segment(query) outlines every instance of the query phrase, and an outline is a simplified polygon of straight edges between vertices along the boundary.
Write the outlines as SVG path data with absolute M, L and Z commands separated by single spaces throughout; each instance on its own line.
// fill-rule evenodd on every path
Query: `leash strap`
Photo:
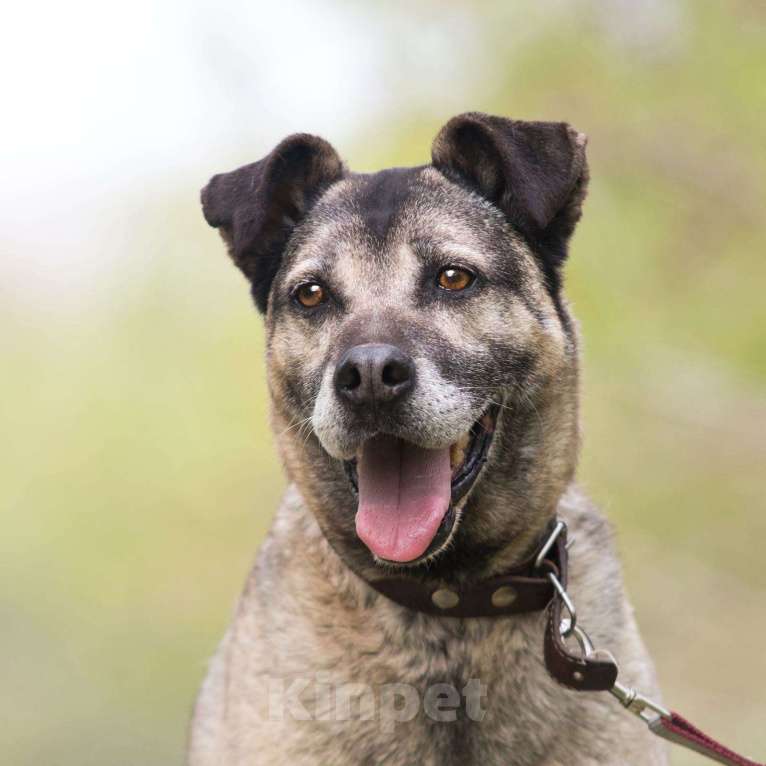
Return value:
M 649 725 L 650 730 L 655 734 L 675 744 L 680 745 L 727 766 L 762 766 L 764 765 L 740 755 L 730 750 L 699 730 L 677 713 L 671 712 L 669 718 L 661 717 Z

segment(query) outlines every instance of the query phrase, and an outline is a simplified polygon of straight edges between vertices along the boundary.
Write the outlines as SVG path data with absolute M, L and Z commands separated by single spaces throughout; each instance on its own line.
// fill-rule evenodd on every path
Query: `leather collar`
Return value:
M 567 531 L 565 523 L 554 520 L 533 555 L 523 563 L 504 574 L 466 587 L 433 585 L 400 576 L 366 580 L 371 587 L 392 601 L 410 610 L 427 614 L 460 619 L 497 618 L 548 610 L 544 637 L 544 657 L 547 670 L 554 679 L 568 687 L 584 691 L 611 690 L 617 678 L 617 667 L 611 656 L 595 654 L 588 656 L 570 651 L 562 635 L 562 595 L 555 583 L 559 583 L 564 591 L 567 585 L 569 558 L 567 548 Z

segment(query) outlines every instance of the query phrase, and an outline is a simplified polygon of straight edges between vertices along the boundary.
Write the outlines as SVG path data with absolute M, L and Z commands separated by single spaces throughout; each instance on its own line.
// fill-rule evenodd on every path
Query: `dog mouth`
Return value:
M 413 565 L 424 561 L 446 547 L 459 520 L 462 508 L 461 502 L 475 483 L 486 460 L 495 430 L 498 407 L 493 404 L 455 443 L 440 449 L 427 449 L 391 435 L 379 434 L 365 441 L 356 458 L 344 462 L 347 475 L 358 496 L 356 533 L 378 560 L 389 563 Z

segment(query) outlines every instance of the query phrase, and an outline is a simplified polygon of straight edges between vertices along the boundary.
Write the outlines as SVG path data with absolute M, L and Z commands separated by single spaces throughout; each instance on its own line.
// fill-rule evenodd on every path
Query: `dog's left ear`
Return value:
M 512 225 L 528 238 L 533 246 L 542 247 L 549 266 L 557 268 L 566 256 L 566 244 L 581 214 L 581 205 L 586 193 L 588 174 L 585 152 L 586 137 L 565 123 L 519 121 L 478 113 L 466 113 L 450 120 L 437 135 L 432 147 L 432 160 L 435 167 L 449 177 L 467 184 L 502 210 Z

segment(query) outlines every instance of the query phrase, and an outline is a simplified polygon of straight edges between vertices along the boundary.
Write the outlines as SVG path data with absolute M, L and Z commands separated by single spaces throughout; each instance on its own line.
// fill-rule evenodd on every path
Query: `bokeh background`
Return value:
M 766 759 L 766 570 L 764 566 L 766 442 L 766 4 L 757 0 L 586 0 L 524 2 L 209 2 L 202 0 L 42 3 L 31 0 L 6 10 L 0 38 L 3 111 L 0 252 L 0 439 L 0 762 L 10 766 L 180 764 L 190 705 L 284 485 L 268 429 L 261 326 L 243 282 L 199 212 L 198 190 L 212 174 L 257 159 L 290 131 L 313 131 L 329 138 L 357 171 L 428 161 L 431 138 L 451 115 L 471 108 L 529 119 L 565 119 L 590 136 L 591 191 L 568 265 L 568 292 L 584 331 L 584 443 L 580 477 L 617 526 L 630 591 L 670 703 L 732 745 Z M 676 752 L 674 765 L 702 763 L 698 757 Z

